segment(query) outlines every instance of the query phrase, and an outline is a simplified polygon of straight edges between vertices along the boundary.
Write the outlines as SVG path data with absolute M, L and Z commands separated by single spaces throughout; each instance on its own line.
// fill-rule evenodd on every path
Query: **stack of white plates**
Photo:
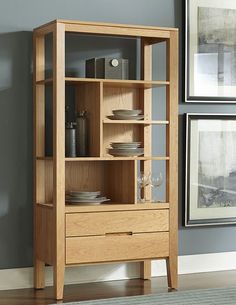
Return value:
M 139 156 L 144 154 L 144 149 L 139 146 L 141 146 L 141 142 L 111 142 L 111 149 L 109 149 L 109 154 L 113 155 L 114 156 Z
M 110 199 L 101 196 L 101 192 L 99 191 L 69 191 L 66 195 L 66 202 L 70 203 L 71 204 L 99 204 L 103 202 L 109 201 Z
M 116 120 L 139 120 L 144 119 L 144 115 L 140 114 L 142 113 L 142 110 L 139 109 L 137 110 L 120 109 L 118 109 L 120 110 L 112 110 L 113 114 L 112 116 L 108 116 L 109 119 Z

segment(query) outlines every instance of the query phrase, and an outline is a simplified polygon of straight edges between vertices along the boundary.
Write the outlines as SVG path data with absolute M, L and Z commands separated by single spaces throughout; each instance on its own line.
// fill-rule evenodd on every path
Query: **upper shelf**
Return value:
M 168 81 L 159 81 L 129 80 L 106 79 L 85 78 L 84 78 L 65 77 L 65 83 L 68 84 L 77 84 L 98 83 L 102 83 L 104 87 L 115 87 L 136 88 L 143 88 L 145 89 L 158 87 L 165 86 L 169 85 L 171 83 Z M 53 80 L 52 78 L 48 78 L 50 79 L 41 80 L 36 82 L 36 84 L 43 85 L 52 84 Z
M 153 156 L 143 157 L 145 156 L 137 157 L 121 157 L 107 156 L 104 156 L 100 157 L 65 157 L 65 161 L 75 162 L 80 161 L 117 161 L 136 160 L 142 160 L 144 161 L 149 160 L 164 161 L 168 161 L 170 158 L 167 156 Z M 49 161 L 53 161 L 53 157 L 37 157 L 36 159 L 38 160 Z
M 55 30 L 57 23 L 64 27 L 65 32 L 83 33 L 88 34 L 120 36 L 125 37 L 138 37 L 155 38 L 155 42 L 158 42 L 158 40 L 171 38 L 170 37 L 171 32 L 175 32 L 179 30 L 176 28 L 168 28 L 148 26 L 139 25 L 121 24 L 102 23 L 88 22 L 73 20 L 64 20 L 58 19 L 34 29 L 34 32 L 38 34 L 45 35 Z

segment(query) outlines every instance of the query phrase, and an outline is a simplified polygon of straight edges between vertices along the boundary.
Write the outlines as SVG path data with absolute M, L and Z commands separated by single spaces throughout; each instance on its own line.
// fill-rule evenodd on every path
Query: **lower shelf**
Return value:
M 169 232 L 159 232 L 157 233 L 144 233 L 129 235 L 114 235 L 86 237 L 74 237 L 66 238 L 66 264 L 80 264 L 106 262 L 132 260 L 152 259 L 166 257 L 169 255 Z
M 118 211 L 125 210 L 123 211 L 136 210 L 146 210 L 151 209 L 149 210 L 165 209 L 169 209 L 169 203 L 163 202 L 159 202 L 155 203 L 143 203 L 133 204 L 135 203 L 129 204 L 122 204 L 116 203 L 93 205 L 65 205 L 65 213 L 71 213 L 86 212 L 113 211 Z M 38 203 L 37 205 L 42 207 L 49 208 L 53 208 L 53 204 L 51 203 Z

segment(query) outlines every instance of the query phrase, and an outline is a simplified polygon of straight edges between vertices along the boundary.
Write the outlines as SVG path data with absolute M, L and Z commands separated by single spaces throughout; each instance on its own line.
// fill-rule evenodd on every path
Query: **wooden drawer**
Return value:
M 132 211 L 110 212 L 84 213 L 66 214 L 66 236 L 78 236 L 99 235 L 103 235 L 107 233 L 118 233 L 122 232 L 131 233 L 150 232 L 167 231 L 169 230 L 169 210 L 145 210 L 140 211 Z
M 164 257 L 168 256 L 169 250 L 169 232 L 159 232 L 157 233 L 145 233 L 129 235 L 121 235 L 109 234 L 104 236 L 84 237 L 72 237 L 66 238 L 66 264 L 73 264 L 112 261 L 133 260 L 152 259 Z

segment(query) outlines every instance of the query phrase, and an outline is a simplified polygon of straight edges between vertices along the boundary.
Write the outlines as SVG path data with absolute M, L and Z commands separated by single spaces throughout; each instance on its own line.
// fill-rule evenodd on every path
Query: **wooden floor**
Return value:
M 75 285 L 69 285 L 65 287 L 64 302 L 69 302 L 82 300 L 86 300 L 106 298 L 127 296 L 149 294 L 157 294 L 161 292 L 167 292 L 166 283 L 166 277 L 160 277 L 158 278 L 154 278 L 150 281 L 145 281 L 137 279 L 131 280 L 114 281 L 106 282 L 94 283 Z M 179 290 L 183 290 L 207 288 L 228 287 L 236 286 L 236 271 L 224 271 L 222 272 L 218 272 L 184 275 L 179 276 Z M 2 291 L 0 291 L 0 305 L 43 305 L 57 303 L 53 298 L 53 291 L 51 286 L 43 290 L 25 289 Z

